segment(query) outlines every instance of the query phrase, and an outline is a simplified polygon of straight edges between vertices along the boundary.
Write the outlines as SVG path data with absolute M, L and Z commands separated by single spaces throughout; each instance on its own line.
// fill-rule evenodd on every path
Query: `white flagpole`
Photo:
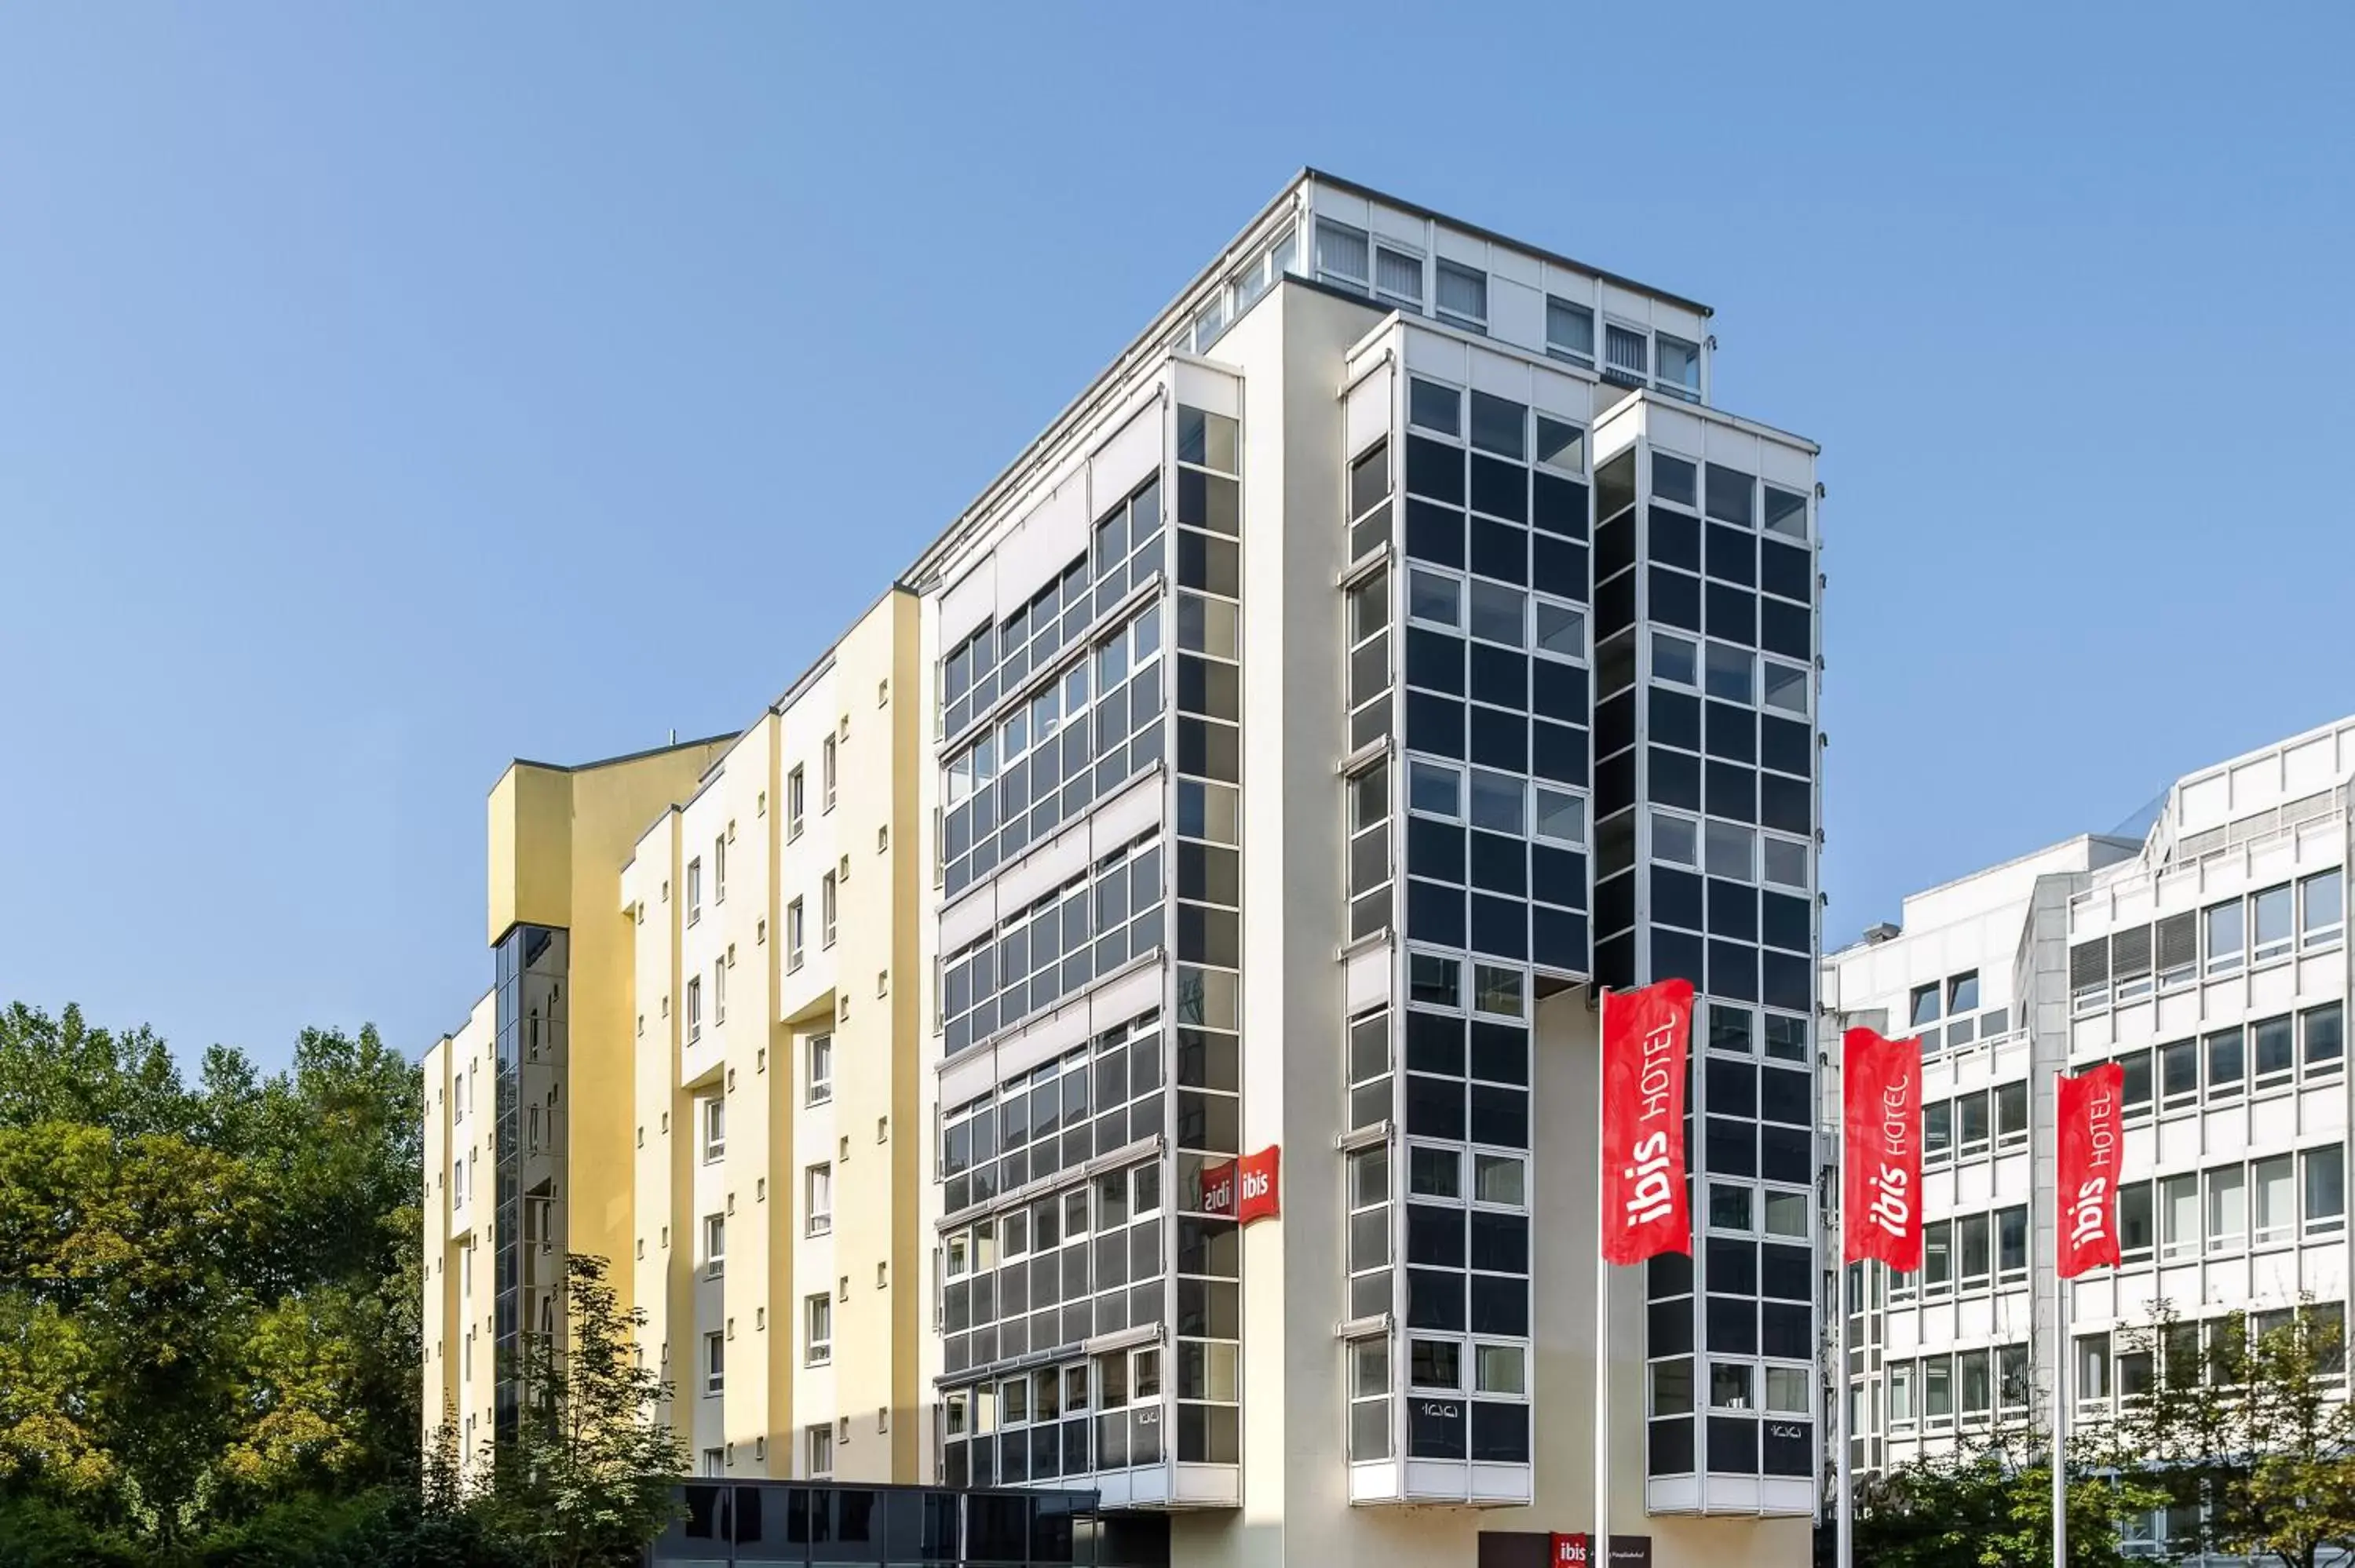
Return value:
M 1851 1218 L 1845 1211 L 1845 1182 L 1839 1187 L 1839 1223 L 1833 1239 L 1838 1259 L 1835 1304 L 1838 1319 L 1836 1344 L 1837 1372 L 1834 1383 L 1836 1450 L 1836 1568 L 1852 1568 L 1852 1486 L 1849 1324 L 1851 1307 L 1847 1298 L 1850 1267 L 1845 1260 L 1845 1234 Z M 1846 1172 L 1847 1100 L 1850 1065 L 1843 1044 L 1840 1085 L 1842 1093 L 1837 1145 L 1839 1156 L 1834 1169 Z
M 2055 1293 L 2054 1297 L 2053 1409 L 2051 1463 L 2052 1488 L 2054 1568 L 2065 1568 L 2067 1560 L 2066 1480 L 2066 1446 L 2069 1421 L 2068 1384 L 2072 1350 L 2068 1330 L 2068 1280 L 2061 1276 L 2059 1268 L 2063 1217 L 2057 1197 L 2059 1176 L 2059 1079 L 2054 1084 L 2054 1182 L 2055 1201 L 2053 1264 Z
M 1604 1133 L 1608 1076 L 1606 1063 L 1610 991 L 1604 987 L 1598 1003 L 1597 1195 L 1596 1199 L 1597 1229 L 1594 1367 L 1595 1405 L 1593 1434 L 1594 1483 L 1594 1533 L 1589 1544 L 1589 1568 L 1610 1568 L 1608 1513 L 1609 1458 L 1607 1308 L 1609 1265 L 1605 1260 L 1606 1229 L 1605 1197 L 1609 1153 Z

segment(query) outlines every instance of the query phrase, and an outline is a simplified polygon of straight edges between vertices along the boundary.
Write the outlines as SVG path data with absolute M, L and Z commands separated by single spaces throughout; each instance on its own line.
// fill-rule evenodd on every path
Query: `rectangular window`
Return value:
M 689 1043 L 697 1042 L 700 1036 L 702 1019 L 702 980 L 698 976 L 688 979 L 686 989 L 686 1014 L 687 1038 Z
M 1913 988 L 1910 995 L 1909 1027 L 1918 1029 L 1936 1022 L 1940 1016 L 1941 986 L 1936 982 Z
M 1910 1362 L 1891 1363 L 1888 1375 L 1887 1400 L 1890 1423 L 1892 1427 L 1911 1427 L 1915 1417 L 1913 1365 Z
M 1438 313 L 1453 322 L 1485 332 L 1487 301 L 1486 272 L 1443 259 L 1436 263 L 1436 302 Z
M 2343 1145 L 2335 1144 L 2304 1153 L 2306 1233 L 2309 1235 L 2334 1234 L 2343 1230 L 2345 1223 Z
M 829 871 L 823 875 L 821 885 L 821 946 L 830 949 L 836 943 L 837 926 L 837 873 Z
M 2238 972 L 2243 962 L 2243 906 L 2239 899 L 2210 906 L 2203 912 L 2206 934 L 2205 971 L 2210 979 Z
M 726 1247 L 726 1222 L 724 1214 L 715 1213 L 705 1216 L 706 1277 L 716 1278 L 723 1276 Z
M 2254 1086 L 2259 1089 L 2287 1083 L 2295 1076 L 2296 1054 L 2293 1021 L 2287 1014 L 2276 1018 L 2261 1020 L 2250 1026 L 2249 1034 Z
M 1991 1225 L 1989 1216 L 1979 1214 L 1962 1217 L 1955 1222 L 1955 1245 L 1959 1259 L 1960 1287 L 1965 1290 L 1987 1288 L 1990 1281 L 1992 1270 Z
M 1960 1413 L 1965 1420 L 1985 1421 L 1992 1418 L 1993 1410 L 1993 1391 L 1989 1351 L 1982 1350 L 1963 1352 L 1956 1357 Z
M 836 736 L 830 734 L 822 741 L 821 755 L 822 812 L 830 812 L 836 807 L 837 793 L 837 748 Z
M 725 901 L 727 887 L 726 835 L 723 833 L 715 837 L 713 848 L 713 902 L 717 904 Z
M 2183 1174 L 2164 1178 L 2159 1184 L 2159 1203 L 2162 1224 L 2162 1256 L 2171 1260 L 2197 1257 L 2201 1245 L 2199 1180 L 2195 1174 Z
M 1376 293 L 1388 302 L 1401 304 L 1418 313 L 1422 310 L 1423 299 L 1423 262 L 1421 257 L 1377 242 L 1374 248 L 1374 286 Z
M 1550 295 L 1547 301 L 1546 326 L 1548 352 L 1552 355 L 1592 368 L 1594 356 L 1594 316 L 1591 308 Z
M 1998 1255 L 1997 1261 L 1999 1278 L 2006 1283 L 2025 1279 L 2028 1266 L 2028 1209 L 2023 1205 L 2000 1210 L 1996 1216 Z
M 2105 1333 L 2079 1337 L 2076 1340 L 2075 1391 L 2079 1405 L 2107 1404 L 2111 1394 L 2112 1367 L 2109 1336 Z
M 1945 1355 L 1927 1358 L 1922 1362 L 1923 1414 L 1927 1424 L 1933 1426 L 1951 1425 L 1955 1410 L 1953 1393 L 1951 1359 Z
M 2029 1143 L 2030 1132 L 2028 1085 L 2024 1080 L 2000 1086 L 1994 1091 L 1995 1107 L 1995 1144 L 1998 1150 L 2024 1148 Z
M 715 1097 L 702 1101 L 704 1146 L 703 1158 L 707 1163 L 718 1162 L 724 1157 L 726 1147 L 726 1102 L 723 1097 Z
M 2293 947 L 2293 889 L 2287 884 L 2257 893 L 2251 900 L 2254 934 L 2251 962 L 2261 964 L 2286 956 Z
M 1953 1280 L 1952 1224 L 1946 1220 L 1924 1224 L 1923 1282 L 1924 1294 L 1938 1294 L 1951 1287 Z
M 713 1020 L 716 1026 L 726 1022 L 726 983 L 727 963 L 724 956 L 714 962 L 712 992 Z
M 2124 1262 L 2147 1261 L 2152 1255 L 2155 1244 L 2152 1184 L 2147 1180 L 2124 1183 L 2119 1190 L 2119 1218 L 2122 1258 Z
M 704 1353 L 703 1362 L 704 1377 L 704 1391 L 707 1396 L 719 1395 L 724 1389 L 724 1376 L 725 1342 L 723 1332 L 714 1331 L 703 1335 Z
M 2247 1236 L 2247 1171 L 2244 1166 L 2236 1164 L 2208 1171 L 2207 1245 L 2211 1251 L 2237 1251 L 2245 1246 Z
M 2207 1062 L 2207 1087 L 2210 1100 L 2218 1100 L 2237 1097 L 2243 1092 L 2245 1075 L 2244 1044 L 2242 1031 L 2235 1028 L 2210 1034 L 2205 1041 Z
M 805 1301 L 805 1363 L 813 1366 L 827 1364 L 831 1359 L 831 1324 L 833 1301 L 829 1293 L 821 1292 L 808 1296 Z
M 1700 403 L 1701 393 L 1700 348 L 1699 344 L 1662 333 L 1654 334 L 1657 364 L 1657 382 L 1660 389 L 1689 402 Z
M 806 1104 L 816 1105 L 831 1101 L 832 1040 L 830 1034 L 818 1034 L 810 1037 L 807 1049 L 807 1088 Z
M 805 785 L 804 769 L 798 765 L 789 771 L 786 782 L 786 807 L 788 840 L 797 839 L 803 831 L 805 813 Z
M 686 872 L 687 923 L 695 925 L 699 919 L 701 906 L 702 874 L 702 860 L 698 857 L 690 860 Z
M 2296 1177 L 2293 1156 L 2284 1155 L 2257 1160 L 2253 1170 L 2254 1195 L 2254 1244 L 2260 1247 L 2290 1241 L 2296 1235 L 2297 1225 Z
M 1950 1100 L 1941 1100 L 1924 1106 L 1923 1153 L 1926 1163 L 1939 1163 L 1952 1157 L 1953 1150 L 1953 1106 Z
M 1955 1102 L 1956 1138 L 1958 1158 L 1968 1159 L 1987 1153 L 1990 1146 L 1991 1133 L 1988 1095 L 1981 1090 L 1957 1097 Z
M 2199 1046 L 2195 1041 L 2181 1041 L 2162 1045 L 2159 1049 L 2161 1110 L 2171 1111 L 2185 1108 L 2197 1103 L 2199 1096 Z
M 2343 1061 L 2343 1009 L 2340 1003 L 2334 1002 L 2301 1012 L 2299 1020 L 2305 1071 L 2309 1079 L 2339 1073 Z
M 803 899 L 795 898 L 789 903 L 786 912 L 786 966 L 788 972 L 798 970 L 803 965 L 805 954 L 805 910 Z
M 805 1234 L 813 1236 L 829 1234 L 832 1228 L 831 1214 L 831 1163 L 820 1163 L 808 1167 L 805 1172 Z
M 2344 933 L 2343 873 L 2335 869 L 2303 879 L 2299 885 L 2300 949 L 2308 952 L 2338 944 Z
M 1642 381 L 1649 379 L 1648 339 L 1644 333 L 1606 322 L 1604 337 L 1605 355 L 1604 370 L 1614 379 Z
M 812 1479 L 828 1479 L 833 1476 L 834 1432 L 829 1425 L 817 1423 L 805 1430 L 807 1477 Z
M 1319 281 L 1341 283 L 1363 293 L 1370 287 L 1369 242 L 1366 231 L 1320 217 L 1316 220 L 1313 243 L 1313 260 Z

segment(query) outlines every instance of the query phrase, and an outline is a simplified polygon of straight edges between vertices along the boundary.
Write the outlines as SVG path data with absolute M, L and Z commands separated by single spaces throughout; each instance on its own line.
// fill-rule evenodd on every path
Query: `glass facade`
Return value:
M 1696 1230 L 1694 1255 L 1655 1258 L 1647 1267 L 1647 1474 L 1809 1477 L 1817 1470 L 1812 1372 L 1817 1346 L 1812 1213 L 1817 1075 L 1812 1022 L 1816 941 L 1815 570 L 1808 497 L 1730 467 L 1640 443 L 1603 463 L 1595 479 L 1595 968 L 1598 982 L 1620 988 L 1677 976 L 1699 991 L 1688 1118 Z
M 502 1441 L 515 1435 L 520 1406 L 519 1369 L 530 1351 L 560 1346 L 567 1231 L 565 1221 L 567 1143 L 562 1132 L 569 1054 L 568 1007 L 569 937 L 559 928 L 518 924 L 495 948 L 496 1080 L 496 1162 L 494 1347 L 497 1363 L 494 1426 Z

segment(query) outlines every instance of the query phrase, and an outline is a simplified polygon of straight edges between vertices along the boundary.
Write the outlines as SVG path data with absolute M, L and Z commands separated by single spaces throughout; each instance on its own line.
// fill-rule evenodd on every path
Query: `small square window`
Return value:
M 1550 295 L 1547 301 L 1547 350 L 1552 355 L 1592 367 L 1594 355 L 1594 315 L 1591 308 Z

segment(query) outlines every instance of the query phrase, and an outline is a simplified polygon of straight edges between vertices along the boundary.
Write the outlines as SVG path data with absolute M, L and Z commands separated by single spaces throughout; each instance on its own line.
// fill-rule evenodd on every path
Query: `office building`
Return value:
M 629 1232 L 719 1212 L 728 1256 L 718 1286 L 650 1256 L 636 1298 L 662 1306 L 686 1411 L 686 1331 L 822 1302 L 812 1281 L 833 1276 L 834 1378 L 769 1364 L 766 1415 L 736 1420 L 738 1352 L 722 1350 L 719 1459 L 802 1479 L 819 1418 L 859 1436 L 891 1423 L 892 1479 L 1089 1490 L 1183 1562 L 1536 1563 L 1594 1520 L 1596 989 L 1680 974 L 1701 991 L 1689 1143 L 1714 1229 L 1685 1257 L 1617 1272 L 1609 1298 L 1611 1527 L 1667 1563 L 1804 1561 L 1816 1502 L 1817 493 L 1813 444 L 1714 407 L 1709 312 L 1692 302 L 1312 171 L 1293 181 L 913 562 L 890 601 L 915 630 L 897 673 L 891 768 L 859 800 L 891 800 L 908 869 L 869 939 L 901 956 L 838 964 L 834 1074 L 866 1009 L 909 1006 L 911 1032 L 858 1054 L 889 1060 L 890 1099 L 779 1118 L 743 1157 L 745 1061 L 679 1038 L 677 1069 L 636 1051 L 637 1111 L 726 1107 L 725 1178 L 637 1154 Z M 650 912 L 748 811 L 687 802 L 666 860 L 639 840 L 611 907 Z M 638 938 L 632 1009 L 713 976 L 725 950 L 685 926 Z M 768 838 L 771 918 L 819 906 L 818 866 L 867 873 L 856 842 L 812 858 Z M 814 991 L 776 977 L 745 1037 L 806 1054 Z M 890 1331 L 851 1393 L 843 1318 L 889 1307 Z M 831 1261 L 807 1260 L 814 1162 L 830 1147 Z M 869 672 L 817 708 L 860 736 Z M 772 1192 L 748 1221 L 744 1183 L 759 1171 Z
M 1899 921 L 1824 960 L 1825 1038 L 1836 1059 L 1838 1031 L 1857 1023 L 1923 1042 L 1925 1256 L 1918 1277 L 1864 1264 L 1849 1267 L 1850 1460 L 1860 1469 L 1880 1469 L 2050 1414 L 2054 1378 L 2066 1354 L 2073 1421 L 2101 1421 L 2166 1373 L 2133 1336 L 2163 1300 L 2211 1340 L 2232 1312 L 2268 1328 L 2312 1297 L 2315 1310 L 2342 1318 L 2347 1286 L 2344 878 L 2355 719 L 2287 739 L 2177 779 L 2144 839 L 2085 835 L 1906 898 Z M 2123 1063 L 2125 1136 L 2118 1217 L 2124 1265 L 2062 1284 L 2054 1279 L 2053 1076 Z M 2057 1344 L 2054 1290 L 2069 1288 L 2067 1347 Z M 2165 1539 L 2169 1520 L 2158 1515 L 2137 1527 L 2153 1543 Z M 1827 1072 L 1827 1121 L 1837 1120 L 1837 1073 Z

